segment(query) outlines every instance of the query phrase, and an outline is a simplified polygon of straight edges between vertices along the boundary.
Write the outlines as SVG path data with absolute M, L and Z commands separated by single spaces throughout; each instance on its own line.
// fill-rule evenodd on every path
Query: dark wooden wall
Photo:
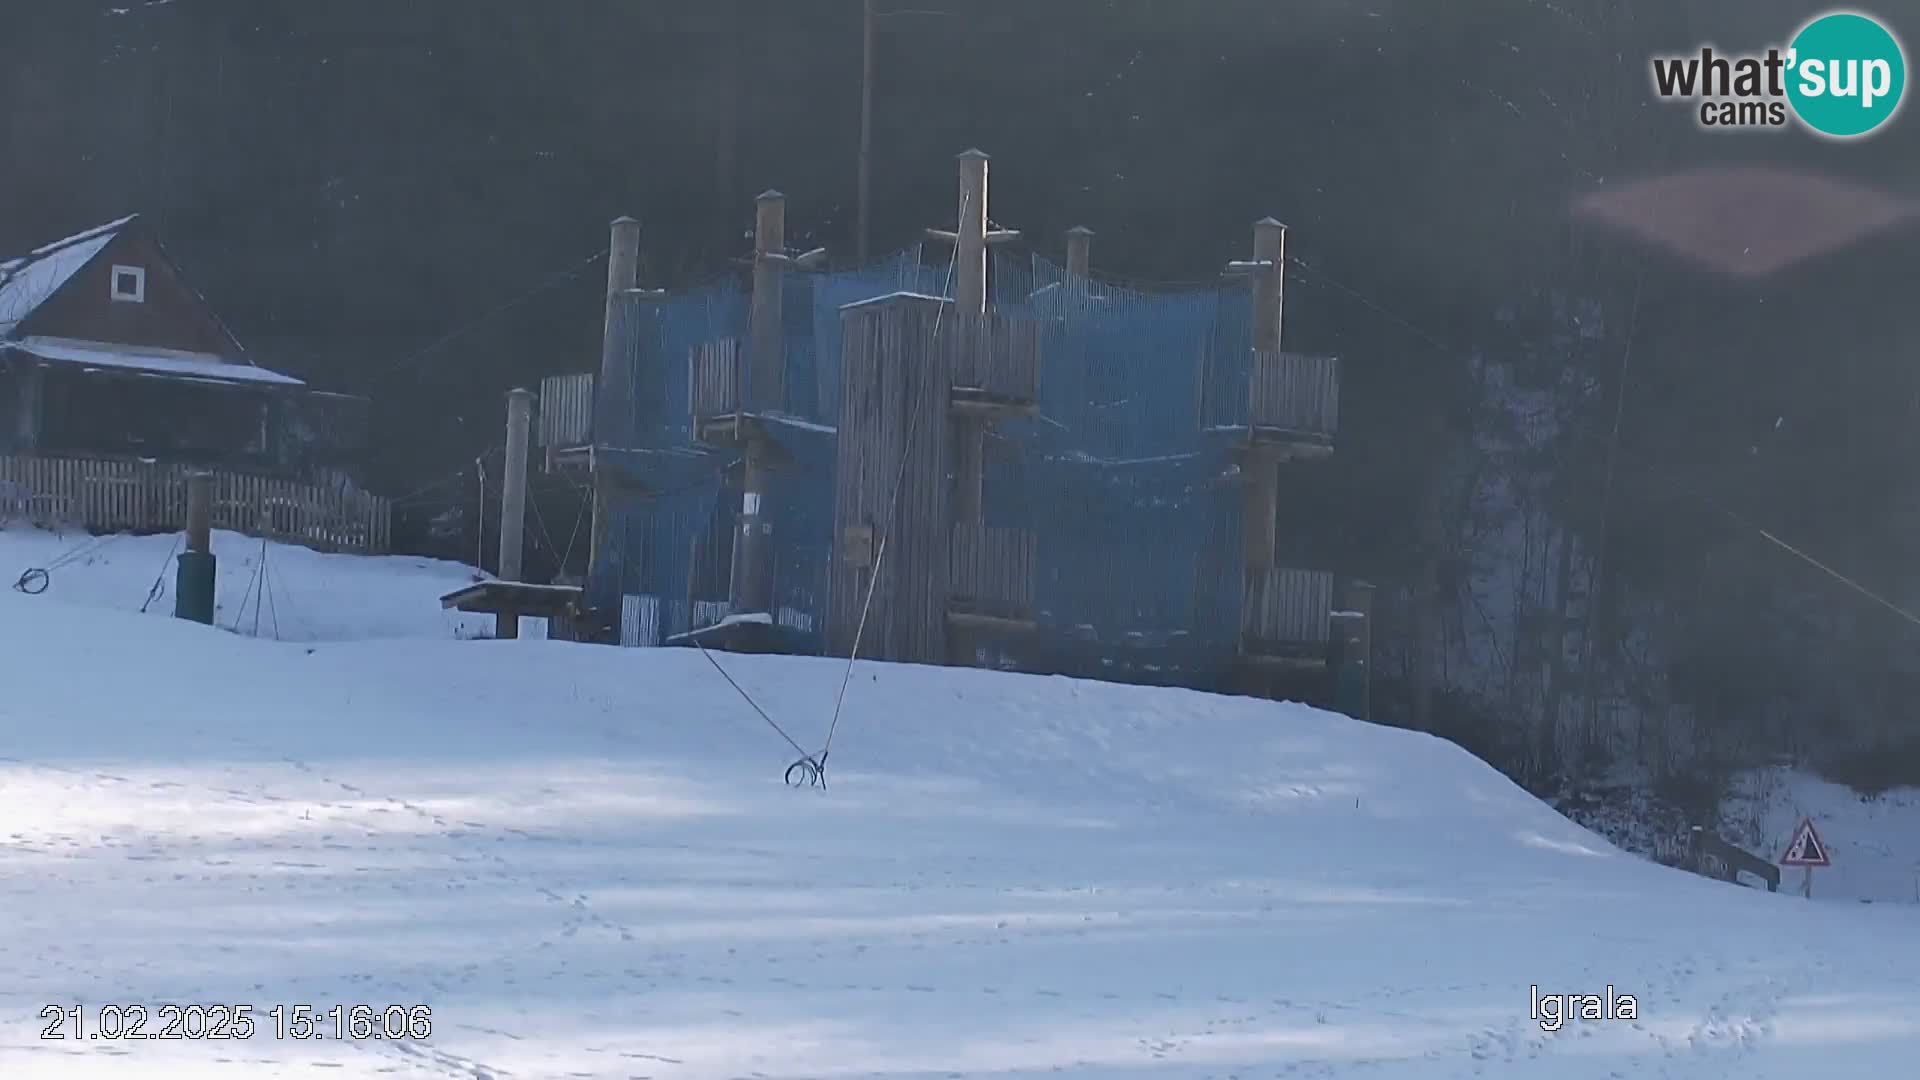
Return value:
M 137 222 L 128 225 L 86 266 L 22 323 L 18 334 L 51 336 L 215 354 L 235 358 L 239 348 L 191 287 L 179 275 L 146 227 Z M 144 302 L 115 301 L 111 295 L 111 267 L 116 264 L 139 266 L 146 271 Z

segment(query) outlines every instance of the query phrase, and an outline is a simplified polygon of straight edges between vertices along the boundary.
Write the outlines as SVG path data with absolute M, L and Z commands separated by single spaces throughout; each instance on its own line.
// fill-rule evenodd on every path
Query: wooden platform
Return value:
M 974 387 L 954 386 L 951 391 L 949 410 L 953 416 L 988 420 L 1015 417 L 1029 417 L 1037 414 L 1038 406 L 1034 400 L 1005 396 Z
M 555 471 L 588 473 L 592 471 L 594 455 L 592 445 L 577 445 L 579 446 L 546 447 L 546 467 L 549 472 Z
M 730 412 L 711 415 L 696 415 L 693 424 L 693 439 L 696 443 L 719 447 L 738 447 L 755 440 L 768 438 L 766 426 L 757 415 L 744 412 Z
M 1332 438 L 1327 434 L 1266 425 L 1254 425 L 1248 432 L 1248 444 L 1257 447 L 1273 447 L 1283 450 L 1289 460 L 1313 459 L 1329 457 L 1333 452 Z
M 694 417 L 693 440 L 696 445 L 718 449 L 744 449 L 750 444 L 757 444 L 765 455 L 762 464 L 775 467 L 792 463 L 792 455 L 786 450 L 785 440 L 794 438 L 801 432 L 813 430 L 813 426 L 797 424 L 785 417 L 746 412 Z
M 472 613 L 567 619 L 574 617 L 580 610 L 583 591 L 579 586 L 535 584 L 500 580 L 478 582 L 442 596 L 441 601 L 443 608 Z
M 1266 425 L 1219 425 L 1208 429 L 1208 433 L 1238 445 L 1240 453 L 1275 463 L 1283 463 L 1302 460 L 1321 460 L 1329 457 L 1335 452 L 1331 437 L 1324 434 Z

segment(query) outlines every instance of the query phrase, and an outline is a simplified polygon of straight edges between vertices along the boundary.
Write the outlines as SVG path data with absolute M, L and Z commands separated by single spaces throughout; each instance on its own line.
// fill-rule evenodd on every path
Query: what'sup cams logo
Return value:
M 1699 125 L 1712 130 L 1785 127 L 1792 118 L 1819 135 L 1842 140 L 1865 136 L 1883 128 L 1899 110 L 1904 95 L 1906 70 L 1901 44 L 1884 22 L 1858 12 L 1842 11 L 1820 15 L 1799 29 L 1786 47 L 1770 47 L 1762 54 L 1726 55 L 1704 46 L 1695 54 L 1652 58 L 1653 88 L 1661 98 L 1696 102 Z

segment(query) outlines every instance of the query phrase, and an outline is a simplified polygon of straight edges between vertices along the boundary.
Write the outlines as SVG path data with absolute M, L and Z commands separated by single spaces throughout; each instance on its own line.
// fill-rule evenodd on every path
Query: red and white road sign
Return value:
M 1829 867 L 1831 864 L 1827 848 L 1815 829 L 1811 818 L 1803 818 L 1796 829 L 1784 855 L 1780 860 L 1780 865 L 1790 867 Z

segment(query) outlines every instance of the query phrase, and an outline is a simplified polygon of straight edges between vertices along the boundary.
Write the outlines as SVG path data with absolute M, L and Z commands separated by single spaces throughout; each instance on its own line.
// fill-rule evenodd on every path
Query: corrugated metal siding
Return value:
M 746 369 L 741 360 L 742 355 L 739 338 L 727 338 L 694 346 L 689 352 L 690 415 L 696 420 L 730 414 L 740 410 L 744 398 Z
M 543 447 L 564 448 L 584 446 L 590 442 L 593 413 L 594 376 L 591 372 L 546 376 L 541 382 L 537 444 Z
M 1245 634 L 1264 642 L 1294 644 L 1322 644 L 1328 641 L 1333 594 L 1333 574 L 1325 572 L 1276 567 L 1247 575 L 1247 599 L 1243 609 Z
M 1336 433 L 1338 414 L 1338 361 L 1331 357 L 1255 351 L 1252 355 L 1249 398 L 1250 420 L 1253 425 L 1328 437 Z
M 624 594 L 622 598 L 620 626 L 620 644 L 627 647 L 653 647 L 662 643 L 660 597 L 649 595 Z

